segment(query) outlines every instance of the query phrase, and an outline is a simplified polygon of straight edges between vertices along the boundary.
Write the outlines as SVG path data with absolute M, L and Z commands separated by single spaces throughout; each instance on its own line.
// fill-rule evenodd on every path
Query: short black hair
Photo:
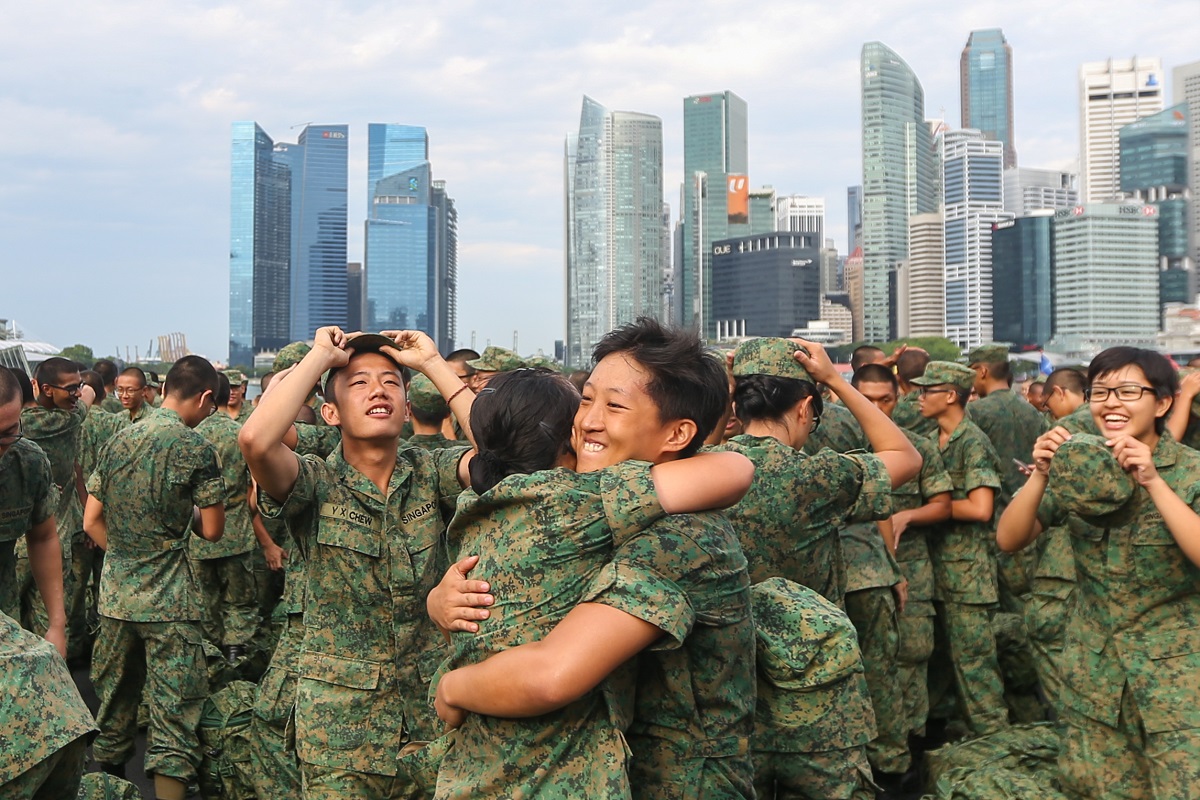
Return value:
M 99 374 L 105 386 L 112 385 L 118 374 L 118 369 L 115 363 L 109 359 L 99 359 L 92 366 L 93 371 Z
M 1045 382 L 1045 390 L 1048 394 L 1054 387 L 1061 387 L 1066 391 L 1081 395 L 1085 395 L 1088 385 L 1087 377 L 1078 369 L 1070 367 L 1061 367 L 1050 373 Z
M 33 388 L 28 376 L 20 369 L 6 366 L 0 369 L 0 405 L 7 405 L 17 400 L 23 406 L 34 401 Z
M 993 379 L 1007 381 L 1011 387 L 1013 379 L 1013 372 L 1011 362 L 1006 361 L 986 362 L 981 362 L 988 368 L 989 374 Z
M 817 385 L 811 381 L 758 373 L 736 377 L 733 398 L 735 414 L 744 425 L 756 420 L 772 421 L 781 419 L 787 412 L 808 397 L 812 397 L 812 409 L 814 416 L 819 418 L 823 413 L 823 399 Z
M 879 347 L 874 345 L 861 345 L 855 348 L 851 355 L 851 366 L 853 371 L 857 372 L 860 367 L 868 363 L 872 363 L 876 356 L 884 356 L 883 350 Z
M 213 400 L 218 407 L 228 407 L 231 391 L 231 385 L 227 377 L 221 372 L 217 372 L 217 387 L 213 394 Z
M 95 402 L 98 403 L 104 400 L 107 395 L 107 390 L 104 383 L 103 377 L 97 372 L 93 370 L 81 370 L 81 379 L 84 384 L 90 386 L 93 390 L 95 394 Z
M 917 348 L 911 348 L 906 350 L 897 357 L 896 364 L 896 373 L 899 379 L 908 384 L 914 379 L 922 376 L 928 363 L 932 360 L 928 352 Z
M 592 351 L 593 362 L 598 363 L 611 354 L 625 353 L 650 374 L 645 390 L 657 407 L 660 421 L 692 420 L 698 429 L 693 439 L 679 452 L 679 456 L 689 456 L 696 452 L 726 411 L 730 399 L 727 373 L 724 364 L 707 353 L 696 331 L 666 327 L 652 317 L 639 317 L 636 321 L 617 328 L 604 335 Z
M 68 359 L 60 357 L 53 357 L 41 362 L 35 370 L 34 377 L 38 384 L 47 384 L 58 386 L 62 384 L 62 376 L 81 372 L 81 365 Z
M 851 383 L 853 387 L 857 389 L 861 383 L 888 383 L 894 391 L 898 392 L 898 382 L 892 371 L 883 365 L 874 363 L 864 365 L 854 372 Z
M 450 412 L 449 407 L 443 404 L 440 410 L 430 411 L 412 406 L 410 408 L 413 419 L 426 426 L 439 425 L 450 416 Z
M 1117 346 L 1102 351 L 1089 364 L 1087 380 L 1089 387 L 1099 378 L 1128 366 L 1137 366 L 1143 373 L 1154 389 L 1156 398 L 1174 398 L 1179 388 L 1177 372 L 1168 359 L 1159 353 L 1148 349 L 1125 346 Z M 1167 413 L 1155 420 L 1156 433 L 1161 434 L 1165 427 L 1165 420 L 1170 414 L 1170 407 Z
M 164 394 L 169 394 L 171 398 L 184 400 L 196 397 L 207 391 L 216 394 L 218 383 L 216 370 L 210 362 L 200 356 L 188 355 L 177 360 L 166 375 Z
M 140 388 L 144 388 L 147 384 L 146 373 L 141 369 L 134 366 L 130 366 L 121 371 L 118 377 L 128 376 L 137 378 L 140 383 Z

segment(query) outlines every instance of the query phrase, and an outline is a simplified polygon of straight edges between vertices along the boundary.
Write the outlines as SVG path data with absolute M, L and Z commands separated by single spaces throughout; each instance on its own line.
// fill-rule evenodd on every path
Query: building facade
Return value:
M 811 233 L 816 237 L 816 241 L 825 242 L 825 198 L 797 195 L 788 195 L 777 199 L 776 206 L 776 231 Z
M 980 130 L 987 139 L 1002 142 L 1004 168 L 1015 167 L 1017 159 L 1014 138 L 1013 65 L 1011 48 L 1000 29 L 972 31 L 960 59 L 961 128 Z
M 847 229 L 848 243 L 847 252 L 853 252 L 857 247 L 861 247 L 862 229 L 862 186 L 852 186 L 847 188 Z
M 1017 217 L 1029 215 L 1038 210 L 1071 207 L 1078 204 L 1077 174 L 1069 172 L 1021 167 L 1013 167 L 1004 170 L 1004 196 L 1005 210 Z
M 432 180 L 432 201 L 435 211 L 435 270 L 437 278 L 437 333 L 435 338 L 444 355 L 457 349 L 457 251 L 458 243 L 457 212 L 455 202 L 447 193 L 446 181 Z
M 774 232 L 766 234 L 714 241 L 712 255 L 714 324 L 717 330 L 739 331 L 742 336 L 789 336 L 794 329 L 802 328 L 821 317 L 820 264 L 820 246 L 811 234 Z
M 940 337 L 945 335 L 946 326 L 944 217 L 940 211 L 912 216 L 909 227 L 909 256 L 900 265 L 897 276 L 897 304 L 898 324 L 897 337 Z
M 1160 112 L 1164 109 L 1163 74 L 1159 58 L 1130 58 L 1084 63 L 1080 70 L 1080 197 L 1087 203 L 1113 200 L 1119 192 L 1119 132 L 1120 128 L 1143 117 Z
M 1053 210 L 1045 209 L 1026 216 L 995 223 L 992 232 L 993 320 L 993 336 L 995 340 L 1026 347 L 1044 346 L 1054 335 L 1054 313 Z
M 1194 195 L 1200 191 L 1200 60 L 1189 64 L 1176 67 L 1173 72 L 1173 102 L 1177 105 L 1186 103 L 1188 110 L 1188 187 L 1193 197 L 1188 210 L 1187 218 L 1189 257 L 1194 270 L 1200 263 L 1200 202 L 1195 201 Z

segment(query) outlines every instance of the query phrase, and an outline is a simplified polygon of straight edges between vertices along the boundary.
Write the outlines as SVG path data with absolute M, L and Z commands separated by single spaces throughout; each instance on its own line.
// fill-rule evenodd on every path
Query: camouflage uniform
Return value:
M 12 618 L 0 613 L 0 732 L 0 796 L 14 800 L 72 798 L 76 795 L 86 759 L 86 734 L 94 730 L 92 719 L 60 655 L 49 642 L 22 629 Z
M 448 439 L 441 433 L 435 434 L 415 434 L 409 437 L 405 442 L 405 444 L 427 450 L 437 450 L 455 446 L 459 443 Z
M 149 745 L 146 755 L 146 771 L 185 781 L 194 780 L 201 753 L 196 731 L 208 684 L 199 624 L 203 605 L 186 549 L 194 505 L 203 508 L 219 504 L 224 492 L 217 452 L 202 436 L 186 426 L 175 411 L 162 409 L 110 439 L 88 484 L 89 493 L 102 503 L 109 536 L 100 589 L 100 629 L 93 654 L 92 679 L 101 703 L 96 719 L 101 732 L 93 744 L 94 757 L 103 764 L 122 764 L 132 756 L 137 725 L 137 704 L 144 685 L 149 709 Z
M 826 402 L 823 406 L 823 410 L 820 422 L 816 430 L 811 433 L 803 449 L 806 454 L 814 455 L 821 449 L 826 447 L 838 453 L 847 453 L 869 449 L 869 445 L 859 423 L 850 411 L 838 403 Z
M 325 459 L 340 445 L 341 439 L 340 428 L 334 426 L 320 425 L 298 422 L 293 424 L 297 435 L 296 452 L 302 454 L 312 454 Z
M 1068 625 L 1063 677 L 1067 727 L 1060 763 L 1062 788 L 1071 796 L 1117 798 L 1193 798 L 1200 789 L 1200 569 L 1183 554 L 1146 490 L 1134 484 L 1103 444 L 1102 437 L 1076 436 L 1062 446 L 1051 463 L 1050 482 L 1037 513 L 1042 525 L 1067 524 L 1078 573 L 1077 605 Z M 1179 445 L 1165 431 L 1152 453 L 1159 477 L 1194 510 L 1200 510 L 1200 453 Z
M 753 743 L 756 795 L 761 800 L 789 798 L 819 800 L 871 800 L 875 795 L 864 745 L 875 736 L 875 721 L 853 626 L 842 611 L 812 590 L 781 578 L 772 578 L 751 588 L 756 632 L 758 687 Z
M 101 409 L 112 414 L 119 414 L 125 411 L 124 407 L 114 393 L 108 393 L 100 405 Z
M 524 361 L 514 352 L 505 348 L 497 346 L 487 346 L 479 358 L 466 361 L 465 364 L 479 372 L 507 372 L 525 367 Z
M 290 496 L 280 503 L 259 491 L 259 507 L 264 518 L 284 519 L 307 560 L 308 579 L 295 714 L 296 743 L 307 797 L 410 797 L 428 789 L 418 773 L 428 769 L 418 747 L 436 738 L 441 726 L 427 700 L 429 678 L 447 652 L 442 635 L 426 616 L 424 600 L 449 566 L 439 505 L 459 494 L 457 467 L 465 448 L 433 452 L 401 447 L 386 495 L 343 459 L 340 446 L 326 461 L 310 455 L 299 458 L 299 475 Z
M 131 415 L 127 409 L 122 408 L 118 416 L 121 420 L 124 428 L 141 422 L 153 416 L 158 410 L 149 403 L 143 403 L 136 412 Z
M 840 606 L 843 602 L 847 577 L 838 530 L 848 522 L 886 519 L 890 513 L 890 479 L 882 461 L 873 454 L 843 455 L 826 449 L 814 456 L 807 456 L 772 437 L 757 437 L 744 434 L 734 437 L 720 449 L 732 450 L 748 457 L 756 467 L 751 489 L 738 504 L 726 512 L 746 552 L 752 580 L 756 583 L 771 577 L 783 577 L 809 587 Z
M 58 502 L 58 496 L 52 478 L 50 461 L 39 446 L 25 438 L 14 441 L 0 458 L 0 612 L 15 618 L 19 617 L 20 600 L 17 579 L 15 543 L 25 537 L 33 527 L 44 522 L 53 515 Z
M 755 704 L 754 635 L 746 560 L 730 523 L 719 513 L 668 516 L 622 543 L 582 599 L 607 605 L 647 621 L 664 631 L 665 636 L 638 657 L 636 704 L 627 739 L 633 752 L 629 773 L 633 798 L 753 798 L 753 770 L 749 750 Z
M 1062 426 L 1071 433 L 1085 433 L 1099 435 L 1099 430 L 1094 419 L 1089 405 L 1085 403 L 1077 410 L 1057 421 L 1052 427 Z
M 252 528 L 247 496 L 250 476 L 237 442 L 239 424 L 228 415 L 218 412 L 201 422 L 195 430 L 214 446 L 220 460 L 224 487 L 225 533 L 218 542 L 209 542 L 195 536 L 189 540 L 188 552 L 194 561 L 203 599 L 202 631 L 207 639 L 219 645 L 244 645 L 252 639 L 260 622 L 256 563 L 263 558 Z
M 892 415 L 893 421 L 902 428 L 922 436 L 936 438 L 939 430 L 936 420 L 922 416 L 919 407 L 920 390 L 913 390 L 900 396 Z
M 601 471 L 581 475 L 564 469 L 509 476 L 483 495 L 464 491 L 449 531 L 451 545 L 462 555 L 479 554 L 478 574 L 487 576 L 497 601 L 491 618 L 478 633 L 453 634 L 454 654 L 442 668 L 446 670 L 481 662 L 497 652 L 545 637 L 575 605 L 612 553 L 613 548 L 663 515 L 646 462 L 626 462 Z M 608 704 L 625 700 L 615 683 L 627 688 L 628 676 L 624 684 L 616 677 L 553 713 L 525 719 L 508 719 L 472 714 L 452 736 L 454 741 L 439 770 L 437 799 L 513 796 L 553 798 L 629 798 L 625 740 L 614 721 L 623 715 Z
M 898 682 L 903 698 L 904 713 L 909 733 L 923 733 L 929 713 L 929 698 L 927 680 L 929 661 L 934 649 L 934 579 L 926 527 L 910 526 L 901 535 L 895 557 L 908 584 L 906 607 L 898 616 Z M 922 466 L 918 477 L 893 490 L 892 496 L 894 512 L 919 508 L 936 495 L 953 491 L 953 485 L 935 441 L 904 429 L 909 439 L 922 457 Z

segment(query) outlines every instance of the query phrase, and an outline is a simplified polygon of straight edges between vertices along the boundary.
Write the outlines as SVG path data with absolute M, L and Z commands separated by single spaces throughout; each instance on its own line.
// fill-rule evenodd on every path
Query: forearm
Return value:
M 927 503 L 917 508 L 903 512 L 907 517 L 907 525 L 920 527 L 933 525 L 950 519 L 951 503 L 948 495 L 944 500 Z
M 513 718 L 538 716 L 555 710 L 577 698 L 561 696 L 547 689 L 559 681 L 541 642 L 533 642 L 492 655 L 482 662 L 457 669 L 443 676 L 438 687 L 438 693 L 447 704 L 474 713 L 491 716 Z
M 839 397 L 861 426 L 874 453 L 883 460 L 890 476 L 893 488 L 899 487 L 917 475 L 922 465 L 921 456 L 900 428 L 881 410 L 855 389 L 839 375 L 829 386 Z
M 738 452 L 711 452 L 660 464 L 651 468 L 651 475 L 659 501 L 665 511 L 671 514 L 692 513 L 710 509 L 726 508 L 737 503 L 749 489 L 754 473 L 753 463 Z
M 101 550 L 107 549 L 107 526 L 103 511 L 103 505 L 93 496 L 89 496 L 86 502 L 84 514 L 84 531 Z
M 441 395 L 449 401 L 450 408 L 472 445 L 476 446 L 470 426 L 470 415 L 475 395 L 444 359 L 439 357 L 428 361 L 422 366 L 421 371 L 435 386 Z
M 62 548 L 57 536 L 55 518 L 52 516 L 29 532 L 26 538 L 29 556 L 30 569 L 47 611 L 49 628 L 62 628 L 66 621 L 63 601 Z
M 1025 485 L 1013 498 L 1001 516 L 997 526 L 996 536 L 998 545 L 1004 552 L 1017 552 L 1035 540 L 1041 531 L 1041 525 L 1037 518 L 1037 511 L 1043 497 L 1047 484 L 1047 477 L 1039 471 L 1035 471 L 1027 480 Z
M 1159 477 L 1145 486 L 1162 517 L 1164 523 L 1187 558 L 1196 566 L 1200 566 L 1200 516 Z

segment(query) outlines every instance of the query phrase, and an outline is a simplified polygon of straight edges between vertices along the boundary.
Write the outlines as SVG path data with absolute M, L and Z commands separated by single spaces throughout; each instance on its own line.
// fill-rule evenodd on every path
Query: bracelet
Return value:
M 468 389 L 468 387 L 464 382 L 458 390 L 457 390 L 447 398 L 447 405 L 453 402 L 456 397 L 464 391 Z

